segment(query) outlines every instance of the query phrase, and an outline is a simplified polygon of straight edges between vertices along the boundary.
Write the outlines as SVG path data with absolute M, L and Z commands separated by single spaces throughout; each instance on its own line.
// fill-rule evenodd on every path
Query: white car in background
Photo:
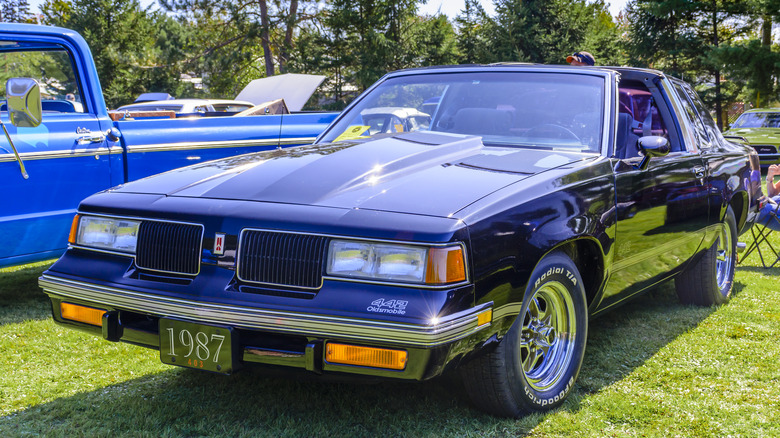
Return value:
M 150 101 L 125 105 L 117 108 L 117 111 L 173 111 L 178 115 L 182 114 L 203 115 L 212 112 L 239 112 L 255 106 L 250 102 L 222 99 L 172 99 L 170 100 Z

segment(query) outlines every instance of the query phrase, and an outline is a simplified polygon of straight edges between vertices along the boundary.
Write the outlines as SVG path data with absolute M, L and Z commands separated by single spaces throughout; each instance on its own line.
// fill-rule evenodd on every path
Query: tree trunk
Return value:
M 269 35 L 270 31 L 270 27 L 267 4 L 266 0 L 260 0 L 259 3 L 261 11 L 261 43 L 265 62 L 266 76 L 269 77 L 275 75 L 274 66 L 272 53 L 270 47 L 270 39 Z
M 772 16 L 766 15 L 763 17 L 762 30 L 762 45 L 767 46 L 771 46 L 772 42 Z
M 722 106 L 721 85 L 720 70 L 716 66 L 714 70 L 715 88 L 715 103 L 716 123 L 719 130 L 723 132 Z M 716 49 L 719 45 L 718 30 L 717 5 L 717 1 L 713 0 L 712 22 L 713 28 L 713 44 Z
M 290 50 L 292 46 L 292 38 L 297 19 L 298 0 L 291 0 L 289 14 L 286 20 L 286 31 L 284 40 L 279 57 L 279 67 L 280 73 L 286 73 L 287 69 L 286 65 L 289 58 Z

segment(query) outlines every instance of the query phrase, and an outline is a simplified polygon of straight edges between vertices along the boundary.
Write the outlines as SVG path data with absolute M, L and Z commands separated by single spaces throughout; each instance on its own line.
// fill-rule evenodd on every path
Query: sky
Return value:
M 464 0 L 428 0 L 426 4 L 419 6 L 419 13 L 433 15 L 440 11 L 452 19 L 462 11 L 464 4 Z M 610 12 L 613 16 L 617 16 L 620 11 L 625 7 L 627 0 L 605 0 L 609 5 Z M 493 0 L 480 0 L 484 9 L 489 15 L 493 15 L 495 11 L 493 4 Z M 39 7 L 45 0 L 29 0 L 30 10 L 35 13 L 39 12 Z M 142 5 L 146 5 L 157 2 L 152 0 L 141 0 Z

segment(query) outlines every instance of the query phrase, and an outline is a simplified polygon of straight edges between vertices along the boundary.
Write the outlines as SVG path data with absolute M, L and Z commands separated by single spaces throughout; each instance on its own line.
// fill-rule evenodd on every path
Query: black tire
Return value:
M 675 279 L 676 292 L 681 303 L 690 305 L 707 306 L 723 304 L 728 301 L 731 295 L 736 265 L 736 251 L 737 235 L 735 215 L 730 207 L 728 207 L 723 222 L 724 228 L 720 231 L 717 239 L 710 248 L 705 251 L 703 255 Z
M 587 335 L 587 308 L 582 280 L 576 267 L 569 257 L 559 251 L 547 256 L 538 264 L 530 278 L 523 301 L 520 313 L 505 336 L 494 350 L 476 358 L 463 366 L 462 375 L 466 390 L 476 407 L 492 414 L 507 417 L 518 417 L 528 413 L 553 409 L 561 405 L 576 381 L 583 359 Z

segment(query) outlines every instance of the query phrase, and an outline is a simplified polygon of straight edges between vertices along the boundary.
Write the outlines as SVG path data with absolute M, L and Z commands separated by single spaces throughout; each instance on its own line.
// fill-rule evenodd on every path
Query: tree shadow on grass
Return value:
M 673 281 L 668 281 L 631 301 L 621 307 L 590 321 L 589 328 L 588 344 L 581 372 L 578 381 L 578 391 L 583 395 L 594 393 L 622 379 L 644 363 L 665 346 L 681 335 L 694 328 L 715 311 L 718 307 L 708 307 L 686 306 L 679 303 Z M 735 282 L 731 293 L 735 295 L 745 288 L 743 283 Z
M 223 376 L 175 368 L 168 371 L 38 405 L 0 419 L 0 433 L 66 436 L 78 435 L 189 436 L 439 436 L 526 435 L 546 417 L 542 414 L 529 415 L 518 420 L 494 418 L 473 408 L 456 376 L 448 376 L 424 383 L 386 382 L 371 384 L 324 381 L 306 376 L 283 377 L 248 368 L 232 376 Z M 625 377 L 669 343 L 704 320 L 716 308 L 699 308 L 679 305 L 672 285 L 666 284 L 591 322 L 587 349 L 578 384 L 560 410 L 577 411 L 584 398 Z M 735 293 L 744 287 L 736 283 Z
M 737 268 L 737 272 L 743 271 L 753 273 L 758 273 L 769 276 L 780 276 L 780 265 L 770 268 L 765 268 L 761 266 L 740 266 Z
M 6 270 L 0 271 L 0 325 L 17 323 L 32 319 L 39 320 L 51 318 L 51 310 L 49 298 L 38 286 L 38 278 L 51 264 L 37 265 L 13 271 Z

